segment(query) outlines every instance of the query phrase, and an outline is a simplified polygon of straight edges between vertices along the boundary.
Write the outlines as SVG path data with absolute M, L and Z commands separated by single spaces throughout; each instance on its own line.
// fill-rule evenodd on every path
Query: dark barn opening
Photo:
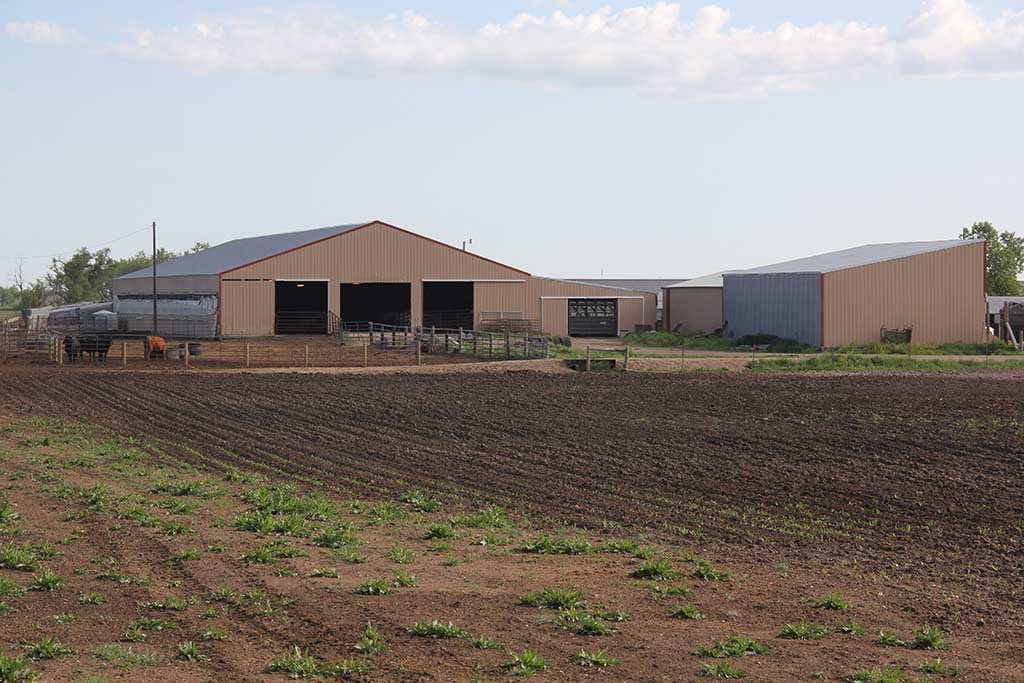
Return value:
M 424 327 L 434 327 L 450 329 L 464 329 L 469 330 L 474 328 L 474 282 L 424 282 L 423 287 L 423 311 Z
M 406 326 L 410 325 L 411 301 L 411 283 L 342 283 L 341 288 L 341 318 L 344 323 L 371 322 L 397 326 Z
M 276 281 L 275 286 L 275 334 L 283 335 L 292 334 L 306 334 L 311 335 L 328 334 L 328 291 L 326 282 L 318 281 Z
M 618 301 L 614 299 L 568 299 L 568 332 L 570 336 L 596 337 L 601 336 L 618 336 Z

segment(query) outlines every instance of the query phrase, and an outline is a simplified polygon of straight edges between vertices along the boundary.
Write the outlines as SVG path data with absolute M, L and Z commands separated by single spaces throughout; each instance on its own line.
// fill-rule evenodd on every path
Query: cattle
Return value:
M 83 335 L 77 336 L 69 335 L 64 338 L 64 351 L 71 363 L 84 358 L 85 354 L 89 354 L 91 360 L 97 360 L 104 361 L 108 354 L 113 338 L 109 335 Z

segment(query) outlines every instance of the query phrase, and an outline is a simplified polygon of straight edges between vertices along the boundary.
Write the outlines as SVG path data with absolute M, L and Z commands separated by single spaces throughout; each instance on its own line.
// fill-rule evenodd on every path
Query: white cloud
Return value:
M 358 22 L 333 9 L 259 10 L 231 16 L 208 17 L 187 27 L 152 27 L 137 31 L 130 41 L 103 48 L 125 56 L 177 64 L 199 72 L 220 71 L 310 73 L 333 72 L 360 77 L 415 77 L 439 75 L 572 86 L 613 86 L 685 96 L 732 96 L 809 88 L 820 82 L 879 74 L 952 76 L 1024 72 L 1024 12 L 1007 12 L 987 20 L 966 0 L 928 0 L 897 30 L 852 21 L 798 25 L 788 21 L 770 29 L 734 27 L 728 9 L 709 4 L 686 17 L 679 4 L 661 2 L 614 11 L 609 6 L 592 13 L 522 13 L 509 20 L 469 29 L 439 23 L 413 10 L 371 22 Z M 46 22 L 13 22 L 6 25 L 8 36 L 36 42 L 61 42 L 67 31 Z
M 26 42 L 45 44 L 62 44 L 70 41 L 74 36 L 73 32 L 65 30 L 61 25 L 45 21 L 12 21 L 4 24 L 4 31 L 9 37 Z

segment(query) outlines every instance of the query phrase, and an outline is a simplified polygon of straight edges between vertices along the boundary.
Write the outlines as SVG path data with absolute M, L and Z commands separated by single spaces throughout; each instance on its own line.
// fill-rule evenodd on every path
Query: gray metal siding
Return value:
M 816 273 L 794 273 L 790 274 L 726 274 L 724 278 L 723 299 L 724 316 L 729 333 L 735 337 L 756 334 L 769 334 L 817 346 L 821 345 L 821 275 Z

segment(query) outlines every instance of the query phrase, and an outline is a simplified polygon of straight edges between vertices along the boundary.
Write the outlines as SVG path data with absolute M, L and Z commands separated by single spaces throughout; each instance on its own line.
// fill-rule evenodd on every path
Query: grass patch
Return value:
M 274 658 L 267 667 L 267 671 L 273 673 L 286 673 L 293 679 L 306 678 L 316 676 L 320 671 L 321 667 L 317 660 L 299 647 L 295 646 L 291 652 Z
M 399 546 L 395 546 L 385 554 L 385 559 L 397 564 L 410 564 L 414 561 L 415 555 L 412 550 Z
M 693 559 L 695 567 L 690 576 L 695 579 L 707 581 L 719 581 L 726 580 L 729 576 L 727 572 L 717 569 L 706 560 L 698 557 Z
M 17 597 L 24 593 L 25 589 L 13 580 L 6 577 L 0 577 L 0 598 L 8 598 Z
M 630 574 L 631 577 L 639 579 L 657 581 L 668 581 L 679 577 L 679 572 L 675 570 L 669 560 L 663 558 L 657 560 L 651 559 L 645 560 L 635 569 Z
M 80 604 L 93 605 L 102 605 L 106 603 L 106 598 L 102 593 L 96 592 L 86 592 L 88 593 L 83 593 L 78 596 L 78 601 Z
M 27 590 L 44 592 L 62 590 L 65 585 L 64 579 L 50 570 L 46 569 L 38 575 L 34 575 L 32 582 L 28 585 Z
M 353 648 L 358 652 L 365 655 L 371 655 L 379 653 L 385 650 L 386 646 L 383 636 L 380 631 L 371 624 L 367 624 L 360 638 Z
M 506 529 L 512 527 L 512 522 L 508 517 L 505 508 L 492 505 L 473 513 L 459 513 L 450 518 L 449 523 L 454 527 L 462 527 L 486 529 Z
M 865 629 L 855 621 L 851 619 L 850 621 L 840 625 L 835 628 L 836 632 L 844 634 L 855 635 L 862 635 L 865 633 Z
M 157 610 L 183 612 L 196 602 L 195 598 L 181 598 L 167 597 L 160 601 L 145 601 L 137 603 L 140 607 Z
M 336 549 L 346 547 L 354 547 L 362 544 L 362 541 L 352 534 L 352 528 L 350 524 L 335 524 L 316 533 L 312 538 L 312 542 L 315 546 Z
M 13 543 L 9 543 L 4 546 L 0 546 L 0 568 L 22 571 L 34 571 L 38 569 L 38 556 L 32 549 L 17 545 Z
M 501 643 L 484 636 L 476 636 L 471 639 L 470 643 L 473 648 L 480 649 L 503 649 L 504 645 Z
M 505 665 L 505 668 L 510 674 L 518 676 L 530 676 L 547 669 L 547 662 L 538 654 L 532 650 L 526 650 L 520 655 L 513 654 L 511 663 Z
M 915 671 L 920 673 L 942 675 L 955 675 L 960 671 L 957 668 L 948 666 L 942 662 L 941 658 L 937 658 L 933 660 L 926 660 L 916 667 Z
M 338 574 L 337 570 L 333 568 L 314 568 L 309 575 L 312 578 L 337 578 Z
M 0 682 L 7 683 L 31 683 L 39 679 L 40 674 L 29 667 L 28 664 L 23 657 L 9 657 L 0 653 Z
M 783 639 L 808 640 L 819 640 L 824 638 L 828 635 L 829 629 L 825 626 L 802 621 L 796 623 L 786 624 L 777 636 Z
M 567 630 L 571 630 L 578 635 L 591 636 L 601 636 L 610 635 L 617 630 L 600 618 L 583 612 L 578 609 L 562 609 L 555 621 L 556 625 Z
M 300 549 L 294 547 L 283 541 L 273 541 L 242 555 L 240 559 L 249 564 L 269 564 L 277 562 L 279 559 L 288 558 L 303 557 L 307 554 Z
M 177 646 L 177 652 L 176 657 L 180 660 L 199 663 L 209 661 L 209 657 L 202 653 L 195 642 L 186 640 L 187 641 L 180 641 Z
M 392 581 L 392 585 L 397 588 L 402 588 L 415 587 L 417 584 L 417 580 L 416 576 L 408 574 L 402 571 L 396 572 Z
M 772 372 L 803 371 L 944 371 L 985 367 L 985 361 L 963 360 L 953 360 L 930 358 L 916 358 L 904 356 L 881 356 L 833 355 L 821 354 L 798 359 L 794 358 L 769 358 L 754 360 L 747 363 L 747 367 L 752 370 Z M 998 362 L 998 367 L 1013 368 L 1024 367 L 1024 358 Z
M 435 524 L 437 523 L 428 525 L 424 538 L 427 539 L 434 539 L 447 540 L 456 539 L 458 535 L 454 527 L 450 524 Z
M 390 582 L 385 579 L 373 580 L 356 585 L 352 590 L 352 593 L 358 595 L 386 595 L 392 592 L 393 589 Z
M 948 649 L 948 645 L 945 641 L 943 633 L 938 627 L 928 626 L 924 628 L 913 632 L 913 638 L 909 645 L 910 649 L 929 650 L 943 650 Z
M 769 647 L 751 638 L 737 636 L 733 636 L 726 639 L 716 641 L 713 645 L 700 647 L 696 652 L 700 656 L 717 658 L 740 657 L 751 655 L 760 655 L 769 652 Z
M 451 622 L 444 623 L 438 620 L 428 621 L 418 621 L 406 631 L 411 635 L 420 637 L 439 638 L 464 638 L 469 635 L 467 631 Z
M 580 592 L 566 589 L 546 588 L 538 591 L 521 596 L 517 601 L 519 605 L 555 609 L 572 609 L 585 607 L 586 603 Z
M 226 633 L 221 629 L 213 627 L 214 628 L 209 628 L 199 637 L 204 641 L 219 641 L 226 640 L 228 637 Z
M 129 669 L 137 667 L 157 666 L 161 661 L 159 655 L 152 653 L 136 652 L 132 646 L 126 646 L 118 644 L 106 644 L 93 649 L 91 654 L 97 658 L 119 668 Z
M 876 641 L 877 644 L 887 647 L 904 647 L 908 646 L 906 641 L 895 634 L 882 631 L 879 635 L 878 639 Z
M 844 676 L 842 680 L 848 683 L 902 683 L 907 680 L 904 674 L 900 669 L 894 667 L 863 669 Z
M 730 659 L 722 662 L 706 663 L 702 664 L 699 676 L 727 679 L 741 679 L 747 677 L 747 671 L 738 668 Z
M 50 636 L 26 646 L 26 656 L 33 660 L 50 660 L 69 655 L 74 654 L 74 650 L 62 643 L 56 637 Z
M 827 595 L 811 599 L 811 602 L 814 608 L 819 609 L 838 611 L 845 611 L 849 610 L 850 606 L 849 602 L 842 597 L 839 593 L 834 592 Z
M 518 550 L 524 553 L 558 555 L 580 555 L 592 552 L 592 545 L 584 539 L 576 537 L 554 537 L 546 535 L 541 535 L 532 539 Z
M 421 512 L 436 512 L 441 505 L 435 500 L 418 490 L 411 490 L 402 495 L 402 502 L 408 504 L 415 510 Z
M 658 601 L 670 598 L 680 598 L 688 596 L 691 591 L 690 587 L 685 585 L 679 585 L 669 586 L 656 583 L 649 587 L 649 594 L 652 599 Z
M 336 550 L 333 554 L 333 557 L 349 564 L 361 564 L 367 562 L 368 558 L 364 555 L 357 552 L 349 548 L 344 548 Z
M 603 650 L 599 650 L 592 652 L 581 650 L 578 654 L 574 655 L 571 660 L 576 665 L 587 667 L 610 667 L 620 664 L 620 660 L 610 656 Z
M 305 536 L 309 535 L 311 527 L 306 519 L 298 515 L 276 515 L 258 510 L 248 510 L 234 519 L 234 527 L 240 530 L 258 533 L 295 536 Z
M 670 611 L 669 616 L 675 619 L 684 620 L 698 620 L 704 618 L 704 614 L 697 608 L 691 605 L 687 605 Z
M 625 540 L 612 540 L 601 545 L 596 548 L 597 552 L 604 553 L 620 554 L 631 555 L 640 559 L 651 559 L 653 550 L 633 541 Z

